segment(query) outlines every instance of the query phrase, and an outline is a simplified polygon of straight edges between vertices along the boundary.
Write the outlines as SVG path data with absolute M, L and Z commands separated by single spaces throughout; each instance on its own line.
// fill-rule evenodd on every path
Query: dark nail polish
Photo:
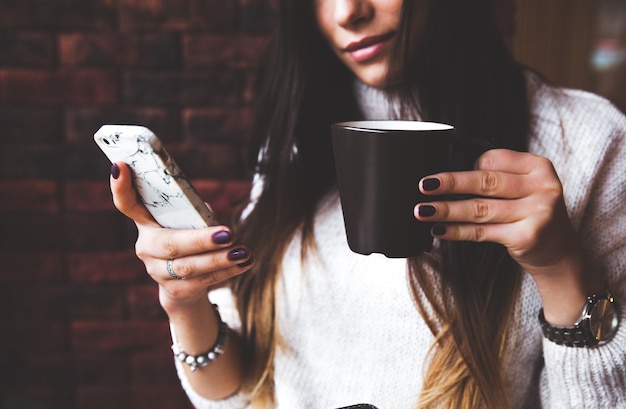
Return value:
M 242 260 L 248 257 L 248 252 L 243 248 L 237 248 L 233 250 L 231 250 L 228 254 L 228 259 L 232 261 L 235 261 Z
M 434 236 L 440 236 L 445 235 L 447 230 L 446 229 L 444 226 L 438 225 L 434 225 L 436 226 L 433 226 L 431 231 Z
M 423 217 L 427 217 L 434 216 L 436 212 L 436 208 L 434 206 L 430 205 L 420 205 L 418 208 L 418 212 L 419 216 Z
M 253 264 L 255 258 L 251 257 L 249 259 L 244 262 L 237 265 L 238 267 L 243 268 L 247 267 Z
M 215 244 L 226 244 L 230 242 L 231 242 L 232 238 L 231 233 L 225 230 L 223 230 L 217 232 L 212 235 L 212 239 Z
M 113 179 L 118 179 L 120 175 L 120 170 L 117 164 L 113 163 L 111 167 L 111 171 L 110 172 Z
M 441 186 L 441 183 L 439 179 L 435 178 L 427 178 L 422 181 L 422 187 L 424 191 L 433 191 L 437 189 Z

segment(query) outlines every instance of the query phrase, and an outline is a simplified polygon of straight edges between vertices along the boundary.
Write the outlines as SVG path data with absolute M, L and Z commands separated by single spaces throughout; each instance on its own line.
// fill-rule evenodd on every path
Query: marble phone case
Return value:
M 218 224 L 212 212 L 201 198 L 173 159 L 153 132 L 146 127 L 133 125 L 103 125 L 94 135 L 94 139 L 97 144 L 112 162 L 123 162 L 129 165 L 133 172 L 133 180 L 138 193 L 148 210 L 162 227 L 181 229 L 196 229 Z

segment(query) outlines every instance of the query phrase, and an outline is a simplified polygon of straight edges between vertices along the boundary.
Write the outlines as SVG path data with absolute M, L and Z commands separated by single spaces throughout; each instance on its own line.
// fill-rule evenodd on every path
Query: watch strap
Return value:
M 580 323 L 572 327 L 566 328 L 551 326 L 545 319 L 543 309 L 541 309 L 539 313 L 539 320 L 544 337 L 553 342 L 559 345 L 565 345 L 571 347 L 590 347 L 598 345 L 599 341 L 587 330 Z
M 618 329 L 620 317 L 619 306 L 612 294 L 609 290 L 588 296 L 580 318 L 572 327 L 555 327 L 549 324 L 545 318 L 543 308 L 539 313 L 539 320 L 544 336 L 549 340 L 560 345 L 566 345 L 572 347 L 593 347 L 607 342 L 614 336 Z

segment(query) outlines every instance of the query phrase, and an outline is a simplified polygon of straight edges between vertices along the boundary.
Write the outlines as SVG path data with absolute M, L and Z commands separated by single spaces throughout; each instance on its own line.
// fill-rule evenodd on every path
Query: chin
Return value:
M 367 77 L 363 76 L 359 76 L 359 79 L 364 83 L 372 87 L 377 88 L 386 88 L 388 84 L 388 82 L 386 76 Z
M 376 88 L 384 88 L 388 85 L 387 70 L 386 65 L 382 66 L 381 67 L 379 64 L 359 70 L 355 70 L 355 74 L 361 81 L 370 86 Z

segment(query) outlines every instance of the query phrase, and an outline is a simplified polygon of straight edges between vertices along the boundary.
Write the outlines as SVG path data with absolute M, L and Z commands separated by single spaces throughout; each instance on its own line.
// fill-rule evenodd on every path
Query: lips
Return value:
M 376 56 L 393 36 L 396 35 L 394 31 L 382 35 L 366 37 L 359 41 L 351 43 L 342 50 L 349 54 L 355 61 L 360 62 L 368 60 Z

